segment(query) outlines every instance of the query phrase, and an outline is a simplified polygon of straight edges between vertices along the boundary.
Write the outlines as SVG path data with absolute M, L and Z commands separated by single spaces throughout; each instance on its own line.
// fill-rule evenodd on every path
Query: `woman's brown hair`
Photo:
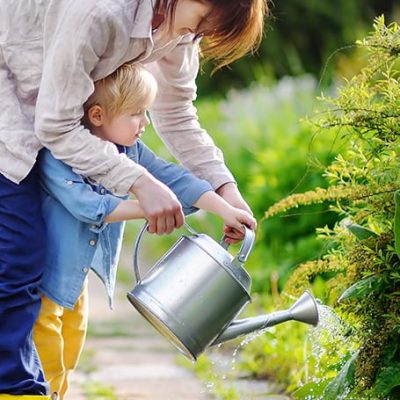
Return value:
M 258 47 L 262 39 L 264 30 L 264 19 L 268 13 L 268 9 L 267 0 L 194 0 L 209 2 L 212 6 L 212 10 L 209 14 L 201 23 L 196 34 L 196 38 L 204 36 L 201 44 L 202 54 L 205 60 L 214 60 L 218 69 L 231 63 L 249 52 L 254 52 Z M 169 24 L 173 21 L 176 5 L 179 0 L 157 0 L 154 13 L 164 15 Z

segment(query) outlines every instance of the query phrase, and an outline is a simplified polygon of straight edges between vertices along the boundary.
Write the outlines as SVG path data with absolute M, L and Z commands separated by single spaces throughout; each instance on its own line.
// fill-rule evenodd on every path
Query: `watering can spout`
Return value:
M 294 320 L 315 326 L 318 324 L 319 318 L 317 304 L 313 296 L 306 290 L 299 298 L 288 310 L 274 312 L 270 314 L 249 318 L 237 320 L 232 322 L 210 345 L 216 345 L 235 338 L 239 336 L 245 335 L 255 331 L 261 330 L 287 321 Z

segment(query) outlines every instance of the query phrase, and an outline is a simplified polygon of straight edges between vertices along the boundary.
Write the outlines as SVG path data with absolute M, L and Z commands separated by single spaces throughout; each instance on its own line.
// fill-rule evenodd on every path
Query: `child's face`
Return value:
M 190 33 L 198 33 L 197 30 L 198 27 L 204 18 L 211 12 L 212 6 L 210 2 L 205 0 L 179 0 L 176 7 L 174 21 L 172 29 L 174 35 L 178 36 L 183 35 Z
M 146 99 L 140 103 L 142 106 L 136 106 L 114 117 L 109 117 L 101 106 L 95 105 L 88 109 L 86 116 L 89 122 L 91 133 L 104 140 L 123 146 L 132 146 L 141 136 L 144 131 L 145 127 L 149 124 L 149 120 L 146 114 L 147 110 L 154 101 L 155 93 L 149 93 Z
M 126 112 L 111 119 L 111 120 L 105 117 L 102 125 L 96 129 L 95 134 L 101 138 L 119 145 L 128 146 L 132 146 L 140 137 L 144 131 L 146 125 L 148 125 L 149 121 L 146 114 L 146 109 L 136 110 L 131 110 Z

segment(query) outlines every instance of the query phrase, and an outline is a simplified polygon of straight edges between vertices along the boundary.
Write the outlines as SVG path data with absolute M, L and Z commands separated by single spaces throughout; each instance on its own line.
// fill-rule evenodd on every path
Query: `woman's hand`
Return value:
M 246 211 L 252 217 L 253 214 L 250 208 L 243 198 L 238 189 L 236 184 L 232 182 L 228 182 L 217 189 L 216 192 L 219 195 L 228 203 L 232 206 L 239 209 Z M 243 239 L 243 229 L 239 230 L 230 226 L 225 223 L 224 231 L 225 237 L 226 235 L 225 241 L 230 244 L 236 243 Z M 256 229 L 256 221 L 253 217 L 251 220 L 249 218 L 248 223 L 244 222 L 245 225 L 254 230 Z
M 130 190 L 136 197 L 148 223 L 148 232 L 160 234 L 171 233 L 174 229 L 182 226 L 184 222 L 184 216 L 181 205 L 173 192 L 168 187 L 148 173 L 144 173 L 141 177 L 138 178 Z

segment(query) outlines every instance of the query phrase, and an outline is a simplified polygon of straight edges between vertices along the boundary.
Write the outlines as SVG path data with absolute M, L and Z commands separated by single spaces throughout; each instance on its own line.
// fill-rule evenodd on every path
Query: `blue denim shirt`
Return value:
M 128 196 L 117 197 L 103 187 L 77 174 L 66 164 L 54 158 L 49 150 L 42 150 L 39 156 L 43 200 L 42 209 L 47 229 L 47 255 L 44 273 L 39 289 L 49 298 L 62 306 L 72 309 L 82 290 L 85 279 L 90 269 L 94 270 L 104 283 L 111 303 L 115 285 L 116 272 L 122 241 L 124 222 L 104 223 L 105 218 Z M 159 158 L 140 140 L 133 147 L 119 147 L 120 152 L 144 167 L 155 177 L 166 185 L 174 192 L 181 203 L 186 215 L 197 210 L 193 205 L 202 194 L 213 189 L 209 183 L 196 177 L 183 168 L 173 163 L 169 163 Z

